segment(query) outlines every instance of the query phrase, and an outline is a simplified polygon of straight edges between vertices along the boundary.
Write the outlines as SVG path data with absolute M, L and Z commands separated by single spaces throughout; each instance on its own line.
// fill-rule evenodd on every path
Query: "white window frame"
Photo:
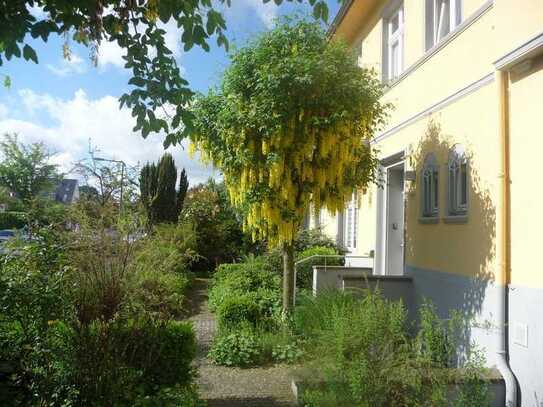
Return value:
M 460 24 L 462 20 L 462 0 L 426 0 L 427 5 L 426 8 L 426 25 L 427 23 L 426 32 L 431 37 L 430 41 L 427 41 L 427 49 L 437 44 L 451 32 L 455 30 Z M 448 19 L 445 19 L 445 7 L 449 6 L 449 14 Z M 444 27 L 446 27 L 445 23 L 448 23 L 448 30 Z
M 421 218 L 437 218 L 439 215 L 439 168 L 434 153 L 428 153 L 425 158 L 423 168 L 421 174 Z
M 344 243 L 349 252 L 356 250 L 357 244 L 358 222 L 358 208 L 357 195 L 354 191 L 351 198 L 347 204 L 345 209 L 344 222 Z
M 447 166 L 448 174 L 448 185 L 447 189 L 448 193 L 448 216 L 467 216 L 469 200 L 469 188 L 470 178 L 469 161 L 462 145 L 456 144 L 450 152 Z M 462 175 L 462 168 L 464 168 L 465 174 L 465 179 Z
M 393 81 L 399 77 L 403 71 L 404 49 L 404 12 L 403 3 L 400 3 L 390 12 L 384 20 L 385 45 L 385 63 L 384 65 L 386 74 L 384 76 L 387 81 Z M 392 60 L 392 51 L 395 45 L 398 47 L 398 53 L 397 64 L 393 67 Z M 398 19 L 398 28 L 393 32 L 393 20 L 397 17 Z

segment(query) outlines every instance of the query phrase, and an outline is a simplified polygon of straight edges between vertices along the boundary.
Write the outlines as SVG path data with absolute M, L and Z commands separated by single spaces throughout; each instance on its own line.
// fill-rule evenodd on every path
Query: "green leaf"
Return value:
M 35 50 L 27 44 L 26 43 L 23 49 L 23 56 L 25 60 L 31 60 L 35 63 L 37 64 L 38 63 L 38 59 Z
M 132 77 L 129 81 L 128 83 L 135 86 L 140 87 L 141 87 L 145 86 L 146 82 L 142 77 Z
M 10 76 L 6 75 L 3 82 L 4 87 L 8 89 L 11 87 L 11 82 L 12 84 Z
M 326 22 L 328 21 L 329 13 L 328 7 L 326 3 L 322 1 L 321 6 L 321 17 L 324 22 Z

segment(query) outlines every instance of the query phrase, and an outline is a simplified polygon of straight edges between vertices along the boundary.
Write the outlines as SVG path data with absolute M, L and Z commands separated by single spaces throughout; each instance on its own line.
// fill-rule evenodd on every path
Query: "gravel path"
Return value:
M 201 396 L 207 402 L 210 407 L 223 407 L 245 406 L 250 407 L 287 406 L 296 406 L 290 386 L 289 368 L 285 366 L 277 366 L 245 369 L 231 368 L 213 365 L 206 355 L 216 331 L 216 321 L 214 316 L 209 310 L 207 304 L 207 293 L 208 281 L 204 279 L 196 279 L 191 296 L 191 300 L 192 320 L 194 325 L 199 346 L 196 362 L 199 374 L 197 381 Z

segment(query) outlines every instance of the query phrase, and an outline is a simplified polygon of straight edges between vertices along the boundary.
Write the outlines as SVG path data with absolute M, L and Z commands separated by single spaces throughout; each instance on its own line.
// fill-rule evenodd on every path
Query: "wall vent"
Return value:
M 517 322 L 513 324 L 512 337 L 513 335 L 513 343 L 528 348 L 528 328 L 527 324 Z

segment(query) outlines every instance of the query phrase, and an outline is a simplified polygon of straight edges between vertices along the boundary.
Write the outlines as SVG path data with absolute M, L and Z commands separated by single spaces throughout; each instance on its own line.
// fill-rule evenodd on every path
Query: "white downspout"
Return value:
M 505 399 L 507 407 L 517 407 L 517 382 L 508 362 L 508 294 L 509 272 L 509 244 L 510 240 L 509 227 L 509 140 L 508 85 L 509 78 L 507 72 L 497 70 L 495 75 L 498 92 L 498 118 L 500 155 L 498 189 L 496 205 L 496 255 L 497 269 L 495 278 L 498 289 L 501 291 L 497 297 L 497 309 L 496 316 L 500 333 L 497 352 L 497 366 L 505 382 L 506 392 Z

